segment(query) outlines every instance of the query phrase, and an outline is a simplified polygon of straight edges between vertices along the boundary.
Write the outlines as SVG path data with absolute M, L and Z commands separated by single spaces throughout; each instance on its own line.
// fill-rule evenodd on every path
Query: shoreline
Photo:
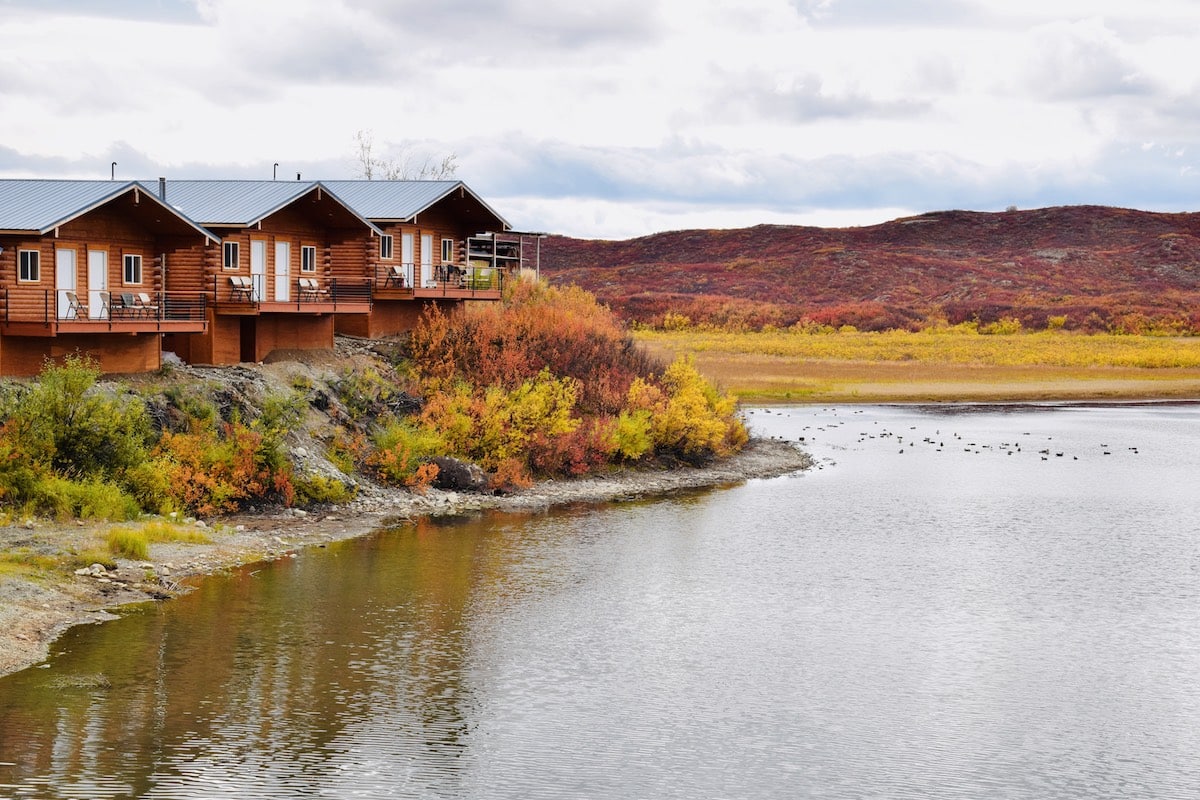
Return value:
M 670 496 L 676 492 L 721 488 L 754 479 L 774 478 L 803 471 L 814 465 L 810 456 L 793 443 L 755 437 L 741 452 L 708 466 L 667 469 L 625 469 L 607 475 L 539 482 L 529 489 L 505 496 L 471 494 L 431 489 L 424 495 L 370 484 L 360 486 L 360 496 L 347 505 L 316 511 L 289 509 L 267 514 L 238 514 L 195 525 L 215 533 L 210 544 L 153 544 L 148 562 L 118 559 L 118 570 L 96 574 L 57 574 L 48 579 L 0 578 L 0 676 L 26 669 L 46 659 L 53 642 L 69 628 L 118 618 L 113 609 L 130 604 L 168 599 L 189 590 L 190 584 L 207 576 L 255 563 L 290 557 L 302 549 L 360 537 L 423 517 L 453 515 L 490 510 L 537 513 L 577 503 L 602 503 Z M 39 522 L 32 525 L 0 527 L 0 546 L 7 550 L 47 544 L 77 534 L 83 523 Z M 112 527 L 104 522 L 94 528 Z

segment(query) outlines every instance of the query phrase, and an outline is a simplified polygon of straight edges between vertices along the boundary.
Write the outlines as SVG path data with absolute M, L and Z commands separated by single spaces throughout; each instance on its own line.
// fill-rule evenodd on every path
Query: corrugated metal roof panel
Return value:
M 369 219 L 407 219 L 422 211 L 448 194 L 461 183 L 457 181 L 389 181 L 357 180 L 322 181 L 326 186 L 361 215 Z
M 468 193 L 495 217 L 502 227 L 509 227 L 507 222 L 461 181 L 453 180 L 403 181 L 334 180 L 321 182 L 363 217 L 372 220 L 407 220 L 420 213 L 460 188 Z
M 313 181 L 184 180 L 167 180 L 165 202 L 204 226 L 223 226 L 248 227 L 293 201 L 317 184 Z M 141 185 L 157 197 L 160 187 L 158 181 L 142 181 Z
M 134 183 L 94 180 L 0 180 L 0 230 L 47 232 L 77 216 L 128 190 Z

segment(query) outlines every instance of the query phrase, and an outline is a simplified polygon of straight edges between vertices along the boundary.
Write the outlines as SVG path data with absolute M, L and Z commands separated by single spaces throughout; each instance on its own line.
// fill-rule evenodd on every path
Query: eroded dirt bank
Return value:
M 287 510 L 265 515 L 240 515 L 190 524 L 204 526 L 212 541 L 206 544 L 152 544 L 148 561 L 118 560 L 117 570 L 30 579 L 16 576 L 0 577 L 0 675 L 15 671 L 44 660 L 54 639 L 70 626 L 114 619 L 111 609 L 127 603 L 170 598 L 197 577 L 256 561 L 286 557 L 302 548 L 362 536 L 394 523 L 427 515 L 459 514 L 482 509 L 536 511 L 577 502 L 608 502 L 739 483 L 749 479 L 775 477 L 807 469 L 812 463 L 808 455 L 788 442 L 755 439 L 743 452 L 708 467 L 667 470 L 624 470 L 600 477 L 543 482 L 512 496 L 495 496 L 430 490 L 424 495 L 373 485 L 361 485 L 358 499 L 344 506 L 313 512 Z M 36 521 L 0 528 L 0 549 L 51 552 L 81 533 L 79 525 Z

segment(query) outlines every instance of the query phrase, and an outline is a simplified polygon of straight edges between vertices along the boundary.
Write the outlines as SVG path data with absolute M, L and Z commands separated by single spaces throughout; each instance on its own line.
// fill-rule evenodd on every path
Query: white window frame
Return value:
M 33 283 L 40 282 L 40 251 L 35 249 L 18 249 L 18 281 L 22 283 Z
M 380 258 L 384 260 L 392 260 L 394 252 L 393 236 L 388 234 L 383 234 L 380 238 Z
M 453 263 L 454 259 L 454 239 L 450 238 L 441 238 L 442 262 L 445 263 Z
M 314 273 L 317 271 L 316 266 L 316 247 L 309 245 L 301 245 L 301 273 Z
M 123 285 L 142 285 L 143 281 L 143 257 L 139 254 L 123 254 L 122 262 L 123 264 Z
M 226 270 L 236 271 L 240 265 L 240 242 L 233 240 L 223 241 L 223 269 Z M 232 259 L 229 257 L 232 252 Z

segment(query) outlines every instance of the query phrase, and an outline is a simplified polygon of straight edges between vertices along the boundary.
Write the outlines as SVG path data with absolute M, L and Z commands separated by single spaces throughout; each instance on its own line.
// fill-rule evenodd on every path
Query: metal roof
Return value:
M 157 198 L 131 181 L 73 180 L 14 180 L 0 179 L 0 230 L 7 231 L 35 232 L 42 235 L 130 191 L 138 189 L 157 203 Z M 208 238 L 216 238 L 176 209 L 168 209 L 180 219 Z
M 408 220 L 460 189 L 470 196 L 495 218 L 501 227 L 508 229 L 509 223 L 460 180 L 331 180 L 321 182 L 363 217 L 375 221 L 397 221 Z
M 312 181 L 199 180 L 166 180 L 165 202 L 200 223 L 211 226 L 248 227 L 284 207 L 307 192 L 316 184 Z M 159 181 L 141 181 L 142 187 L 158 196 L 160 189 Z
M 209 227 L 250 227 L 309 193 L 315 188 L 320 188 L 352 216 L 377 233 L 382 234 L 375 226 L 335 193 L 318 181 L 218 180 L 167 180 L 165 184 L 165 202 L 181 212 Z M 157 195 L 162 187 L 158 181 L 142 181 L 140 185 Z

